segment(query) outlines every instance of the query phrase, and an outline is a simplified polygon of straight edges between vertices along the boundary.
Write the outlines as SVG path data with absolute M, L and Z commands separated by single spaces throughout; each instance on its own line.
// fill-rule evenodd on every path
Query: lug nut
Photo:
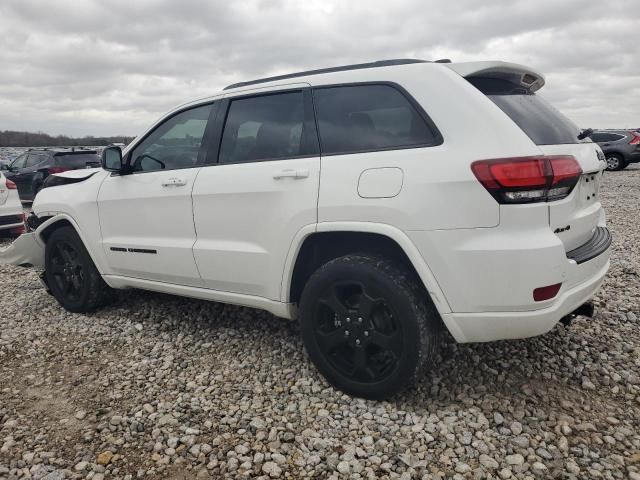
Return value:
M 360 345 L 360 343 L 361 343 L 359 339 L 356 339 L 355 343 L 357 344 L 355 345 Z
M 358 320 L 359 323 L 362 323 L 363 320 L 362 317 L 359 317 Z
M 349 336 L 350 334 L 351 333 L 347 330 L 345 330 L 345 336 Z
M 369 332 L 367 331 L 362 332 L 364 333 L 364 336 L 368 336 L 369 334 Z

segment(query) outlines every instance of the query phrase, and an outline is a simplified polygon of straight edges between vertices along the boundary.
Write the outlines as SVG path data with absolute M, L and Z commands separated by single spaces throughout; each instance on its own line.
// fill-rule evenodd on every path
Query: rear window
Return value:
M 63 154 L 61 155 L 55 155 L 55 161 L 56 165 L 72 169 L 77 169 L 91 167 L 95 167 L 100 165 L 100 157 L 96 154 Z
M 439 143 L 439 139 L 419 113 L 399 90 L 389 85 L 360 85 L 318 88 L 314 89 L 314 95 L 316 100 L 318 125 L 323 154 L 341 154 L 359 152 L 435 145 Z
M 536 145 L 572 144 L 581 143 L 577 137 L 581 130 L 570 120 L 542 98 L 523 87 L 506 80 L 480 77 L 470 77 L 466 79 L 482 92 L 490 99 L 522 129 Z

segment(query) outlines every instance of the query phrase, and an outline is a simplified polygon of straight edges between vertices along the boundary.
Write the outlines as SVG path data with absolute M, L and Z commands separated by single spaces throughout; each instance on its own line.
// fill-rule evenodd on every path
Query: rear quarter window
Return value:
M 393 86 L 384 84 L 351 85 L 314 88 L 314 100 L 316 104 L 318 126 L 323 154 L 340 154 L 437 145 L 441 142 L 441 138 L 435 129 L 431 127 L 403 93 Z
M 525 88 L 509 81 L 495 78 L 471 77 L 466 79 L 491 100 L 523 130 L 536 145 L 574 144 L 582 142 L 577 137 L 581 130 L 570 120 L 540 96 L 529 91 Z

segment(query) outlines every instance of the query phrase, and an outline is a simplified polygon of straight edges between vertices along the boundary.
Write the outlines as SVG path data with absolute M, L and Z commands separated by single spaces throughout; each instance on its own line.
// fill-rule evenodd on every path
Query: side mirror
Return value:
M 121 172 L 124 167 L 121 148 L 116 146 L 111 146 L 105 148 L 102 153 L 101 160 L 101 167 L 108 171 L 117 172 Z
M 8 164 L 0 164 L 0 170 L 9 170 Z

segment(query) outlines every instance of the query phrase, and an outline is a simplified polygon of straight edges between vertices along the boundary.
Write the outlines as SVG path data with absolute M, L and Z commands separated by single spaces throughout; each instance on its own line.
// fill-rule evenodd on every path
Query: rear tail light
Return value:
M 630 142 L 631 145 L 640 145 L 640 134 L 639 134 L 635 132 L 629 132 L 632 136 L 633 137 L 631 141 Z
M 12 190 L 16 190 L 17 188 L 16 184 L 11 180 L 10 179 L 6 179 L 6 185 L 7 189 Z
M 493 197 L 501 204 L 515 204 L 552 201 L 567 197 L 579 180 L 582 170 L 574 156 L 532 156 L 521 157 L 481 160 L 472 163 L 471 168 L 476 177 Z
M 534 301 L 542 301 L 551 299 L 555 297 L 558 293 L 560 289 L 562 284 L 558 283 L 559 284 L 555 284 L 543 287 L 537 288 L 533 290 L 533 295 Z
M 55 174 L 64 172 L 70 169 L 63 167 L 50 167 L 47 169 L 49 174 Z

